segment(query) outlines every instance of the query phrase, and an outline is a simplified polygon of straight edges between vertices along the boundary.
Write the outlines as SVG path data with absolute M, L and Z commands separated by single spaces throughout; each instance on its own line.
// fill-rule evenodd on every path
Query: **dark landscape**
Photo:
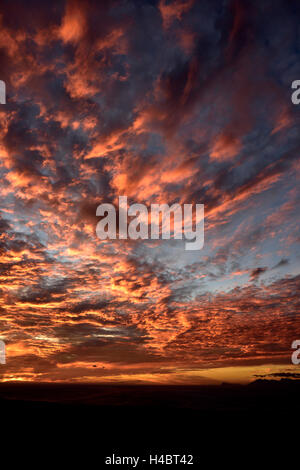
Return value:
M 242 466 L 246 463 L 270 465 L 274 462 L 284 461 L 287 469 L 287 462 L 294 457 L 299 445 L 298 429 L 300 403 L 299 399 L 300 381 L 285 379 L 278 381 L 260 379 L 248 385 L 194 386 L 152 386 L 72 384 L 0 384 L 0 404 L 1 416 L 6 416 L 2 425 L 4 432 L 2 440 L 4 453 L 21 463 L 27 462 L 38 468 L 42 463 L 33 456 L 37 448 L 49 462 L 62 462 L 62 454 L 65 462 L 84 463 L 84 468 L 104 468 L 104 458 L 114 453 L 121 455 L 142 455 L 166 453 L 172 454 L 194 454 L 196 468 L 208 468 L 204 463 L 207 458 L 211 465 L 229 463 Z M 14 451 L 17 442 L 19 451 Z

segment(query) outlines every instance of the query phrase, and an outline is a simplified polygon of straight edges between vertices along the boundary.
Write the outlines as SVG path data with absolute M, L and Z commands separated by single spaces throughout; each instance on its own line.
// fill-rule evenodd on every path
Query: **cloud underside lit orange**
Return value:
M 286 85 L 294 59 L 297 24 L 294 16 L 281 0 L 275 7 L 230 2 L 218 9 L 209 1 L 109 2 L 70 0 L 56 5 L 47 1 L 32 14 L 21 1 L 0 8 L 0 69 L 7 88 L 7 104 L 0 107 L 0 201 L 0 338 L 6 343 L 6 364 L 0 364 L 1 381 L 196 384 L 231 382 L 247 383 L 259 376 L 274 377 L 293 372 L 291 343 L 300 336 L 299 307 L 300 268 L 299 263 L 299 109 L 291 104 Z M 96 235 L 96 207 L 103 202 L 117 204 L 119 194 L 128 196 L 128 203 L 205 204 L 205 241 L 203 251 L 186 252 L 183 240 L 99 240 Z M 277 41 L 284 36 L 279 52 Z

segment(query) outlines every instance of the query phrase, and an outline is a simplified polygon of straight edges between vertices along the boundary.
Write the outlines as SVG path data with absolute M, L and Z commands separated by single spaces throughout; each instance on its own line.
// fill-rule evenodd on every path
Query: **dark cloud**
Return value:
M 288 265 L 289 264 L 289 260 L 284 258 L 282 259 L 275 265 L 273 269 L 275 269 L 283 267 Z
M 264 267 L 260 267 L 253 269 L 251 273 L 251 279 L 254 280 L 258 279 L 260 276 L 266 272 L 268 268 Z

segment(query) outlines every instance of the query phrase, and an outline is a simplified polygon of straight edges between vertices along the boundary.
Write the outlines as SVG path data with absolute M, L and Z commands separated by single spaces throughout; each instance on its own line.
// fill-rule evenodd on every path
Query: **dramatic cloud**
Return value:
M 283 368 L 291 367 L 291 342 L 300 338 L 299 301 L 300 108 L 291 103 L 291 82 L 300 78 L 299 47 L 299 5 L 293 1 L 272 1 L 112 0 L 72 0 L 57 2 L 31 0 L 27 2 L 2 0 L 0 11 L 0 79 L 7 83 L 7 105 L 0 105 L 0 210 L 0 339 L 5 340 L 7 363 L 0 366 L 0 380 L 72 381 L 87 380 L 174 383 L 203 383 L 228 379 L 248 380 L 255 377 L 255 368 L 272 368 L 262 375 L 288 374 Z M 130 203 L 205 204 L 205 242 L 203 251 L 186 252 L 182 240 L 99 240 L 96 236 L 96 207 L 103 202 L 118 204 L 118 195 L 127 195 Z

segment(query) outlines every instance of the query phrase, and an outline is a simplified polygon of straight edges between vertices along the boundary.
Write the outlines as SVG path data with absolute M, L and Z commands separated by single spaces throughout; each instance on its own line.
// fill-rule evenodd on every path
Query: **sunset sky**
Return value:
M 6 365 L 0 364 L 0 381 L 91 381 L 118 383 L 198 384 L 251 381 L 258 377 L 283 377 L 300 371 L 291 361 L 291 343 L 300 337 L 300 234 L 299 229 L 300 209 L 300 107 L 291 103 L 291 83 L 300 78 L 300 3 L 296 0 L 182 0 L 38 1 L 2 0 L 0 8 L 0 79 L 6 82 L 7 103 L 0 106 L 0 338 L 6 343 Z M 205 242 L 202 251 L 186 251 L 182 240 L 99 240 L 96 235 L 96 207 L 103 202 L 117 204 L 119 195 L 127 195 L 129 203 L 205 204 Z

